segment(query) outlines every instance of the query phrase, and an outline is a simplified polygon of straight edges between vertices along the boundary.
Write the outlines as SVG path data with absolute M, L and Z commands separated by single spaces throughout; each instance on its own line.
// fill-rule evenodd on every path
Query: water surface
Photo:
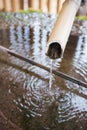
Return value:
M 51 88 L 49 88 L 49 73 L 37 67 L 25 62 L 18 59 L 4 52 L 0 51 L 0 117 L 3 119 L 0 124 L 1 129 L 4 121 L 4 127 L 8 130 L 16 130 L 14 129 L 23 130 L 79 130 L 87 130 L 87 89 L 74 83 L 65 80 L 53 75 L 52 81 Z M 46 46 L 47 42 L 51 29 L 51 21 L 46 22 L 47 26 L 42 25 L 38 24 L 37 19 L 34 25 L 21 25 L 15 26 L 14 24 L 3 29 L 1 26 L 0 31 L 0 45 L 15 51 L 24 56 L 39 63 L 49 67 L 51 66 L 51 62 L 49 58 L 45 54 Z M 69 75 L 74 77 L 87 83 L 87 36 L 86 32 L 87 28 L 86 27 L 87 23 L 83 21 L 80 31 L 83 33 L 79 36 L 71 35 L 67 44 L 63 59 L 54 60 L 52 65 L 55 70 L 59 70 Z

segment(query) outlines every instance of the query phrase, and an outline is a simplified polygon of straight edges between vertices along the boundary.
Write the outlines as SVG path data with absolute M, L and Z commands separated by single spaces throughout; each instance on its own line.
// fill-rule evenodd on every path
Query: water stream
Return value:
M 51 90 L 52 85 L 53 75 L 52 74 L 53 64 L 53 60 L 50 60 L 51 63 L 50 68 L 49 81 L 49 87 Z

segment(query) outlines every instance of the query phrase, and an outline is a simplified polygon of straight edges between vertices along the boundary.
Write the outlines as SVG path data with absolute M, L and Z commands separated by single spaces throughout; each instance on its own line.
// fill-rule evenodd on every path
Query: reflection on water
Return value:
M 50 71 L 49 78 L 49 88 L 53 87 L 52 86 L 52 82 L 53 78 L 52 74 L 53 76 L 52 72 L 53 68 L 53 60 L 51 59 Z
M 76 69 L 76 73 L 77 73 L 83 77 L 83 81 L 86 81 L 87 83 L 87 76 L 86 78 L 87 72 L 87 63 L 85 59 L 87 59 L 87 44 L 86 46 L 87 41 L 87 37 L 81 36 L 80 35 L 79 39 L 76 50 L 74 61 L 74 65 Z M 78 65 L 77 66 L 77 64 L 78 64 Z M 81 71 L 78 71 L 79 70 Z
M 87 124 L 87 89 L 83 87 L 62 79 L 53 75 L 51 89 L 49 89 L 49 73 L 39 68 L 18 59 L 2 52 L 0 52 L 0 89 L 0 110 L 4 113 L 6 117 L 23 130 L 63 130 L 61 129 L 68 130 L 79 130 L 81 129 L 86 130 Z M 43 28 L 39 25 L 31 27 L 32 26 L 16 26 L 12 25 L 6 30 L 0 29 L 0 45 L 4 46 L 10 49 L 14 50 L 22 55 L 35 61 L 46 66 L 50 67 L 51 63 L 49 58 L 45 56 L 45 52 L 47 40 L 49 35 L 49 31 L 45 28 Z M 64 58 L 53 61 L 52 67 L 56 70 L 60 70 L 66 73 L 83 81 L 87 82 L 87 52 L 86 54 L 87 46 L 87 34 L 78 37 L 72 36 L 69 41 L 64 54 Z M 9 109 L 11 109 L 10 114 Z

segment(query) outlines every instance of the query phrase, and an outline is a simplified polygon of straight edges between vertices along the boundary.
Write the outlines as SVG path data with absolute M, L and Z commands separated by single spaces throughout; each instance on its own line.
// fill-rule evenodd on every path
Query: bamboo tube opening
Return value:
M 70 34 L 70 30 L 71 31 L 75 16 L 77 12 L 81 2 L 81 0 L 68 0 L 64 2 L 63 7 L 57 20 L 52 31 L 47 44 L 47 53 L 46 51 L 47 56 L 48 56 L 52 59 L 56 59 L 63 56 L 64 51 Z M 56 45 L 55 43 L 56 41 Z
M 47 52 L 46 55 L 50 57 L 52 59 L 56 59 L 62 57 L 62 53 L 63 51 L 59 42 L 55 41 L 49 43 L 49 48 L 47 48 Z

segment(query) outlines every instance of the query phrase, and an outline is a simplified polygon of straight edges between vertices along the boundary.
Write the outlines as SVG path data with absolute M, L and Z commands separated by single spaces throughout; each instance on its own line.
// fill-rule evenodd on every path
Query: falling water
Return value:
M 51 63 L 50 67 L 50 71 L 49 80 L 49 88 L 53 87 L 52 86 L 52 81 L 53 79 L 52 72 L 53 60 L 51 59 L 50 63 Z

